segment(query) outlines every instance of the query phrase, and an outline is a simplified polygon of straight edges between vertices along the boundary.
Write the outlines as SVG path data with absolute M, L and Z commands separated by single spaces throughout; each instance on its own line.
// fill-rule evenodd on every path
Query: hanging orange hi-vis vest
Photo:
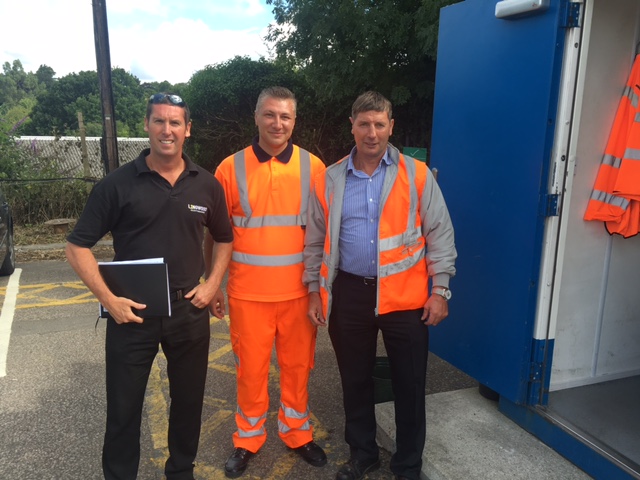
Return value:
M 604 220 L 607 231 L 611 234 L 619 234 L 626 238 L 636 235 L 640 232 L 640 54 L 636 58 L 623 95 L 618 108 L 614 122 L 584 217 L 585 220 Z

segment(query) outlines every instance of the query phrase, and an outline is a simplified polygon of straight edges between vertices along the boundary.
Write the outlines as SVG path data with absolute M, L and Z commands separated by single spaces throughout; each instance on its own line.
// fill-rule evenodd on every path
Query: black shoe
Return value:
M 366 473 L 374 471 L 380 467 L 380 463 L 378 459 L 371 461 L 367 461 L 351 459 L 340 468 L 336 476 L 336 480 L 359 480 L 363 478 Z
M 249 461 L 254 454 L 251 452 L 243 448 L 236 448 L 225 464 L 224 470 L 227 478 L 236 478 L 241 476 L 247 468 Z
M 394 475 L 394 480 L 410 480 L 409 477 L 402 476 L 398 475 Z
M 316 442 L 311 441 L 299 447 L 292 449 L 297 453 L 308 463 L 313 466 L 318 467 L 324 466 L 327 462 L 327 458 L 325 453 L 322 448 L 315 443 Z

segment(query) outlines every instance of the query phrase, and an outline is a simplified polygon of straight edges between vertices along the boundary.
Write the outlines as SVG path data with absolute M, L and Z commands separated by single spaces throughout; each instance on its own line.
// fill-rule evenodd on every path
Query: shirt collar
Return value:
M 145 148 L 142 152 L 135 160 L 134 162 L 136 170 L 136 174 L 147 173 L 151 172 L 146 162 L 146 158 L 150 153 L 150 148 Z M 183 152 L 182 157 L 185 162 L 185 169 L 191 173 L 198 173 L 198 169 L 195 163 L 191 160 L 187 154 Z
M 259 144 L 259 136 L 254 136 L 252 143 L 252 147 L 255 154 L 259 162 L 264 163 L 274 158 L 286 165 L 290 160 L 292 156 L 293 152 L 293 146 L 292 139 L 289 139 L 286 148 L 278 155 L 274 157 L 269 154 L 262 149 Z
M 349 155 L 347 167 L 347 173 L 352 172 L 356 170 L 353 163 L 353 158 L 357 152 L 357 148 L 358 147 L 354 146 Z M 384 154 L 380 163 L 384 162 L 387 167 L 393 163 L 390 157 L 388 147 Z

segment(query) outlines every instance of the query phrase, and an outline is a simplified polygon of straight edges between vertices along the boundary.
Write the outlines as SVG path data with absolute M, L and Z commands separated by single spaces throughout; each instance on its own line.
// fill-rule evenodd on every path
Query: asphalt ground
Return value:
M 5 376 L 0 379 L 0 479 L 101 479 L 100 455 L 104 423 L 104 321 L 96 322 L 98 304 L 65 261 L 32 261 L 18 264 L 17 294 L 14 314 L 10 324 Z M 310 466 L 284 445 L 277 436 L 278 370 L 274 355 L 270 372 L 269 392 L 271 400 L 267 423 L 268 442 L 251 461 L 243 479 L 333 479 L 338 468 L 348 459 L 348 449 L 343 436 L 344 423 L 340 382 L 334 355 L 326 329 L 320 329 L 318 336 L 315 365 L 309 382 L 310 402 L 316 442 L 324 448 L 328 457 L 328 464 L 320 469 Z M 235 430 L 234 415 L 236 407 L 234 362 L 229 340 L 228 320 L 211 318 L 211 343 L 201 438 L 195 473 L 197 479 L 223 479 L 223 465 L 233 448 L 231 436 Z M 139 479 L 160 479 L 167 454 L 166 435 L 169 398 L 165 358 L 160 354 L 155 362 L 147 389 L 141 439 L 142 452 Z M 427 395 L 478 386 L 474 380 L 437 357 L 431 354 L 427 377 Z M 15 276 L 0 278 L 0 299 L 3 305 L 0 315 L 0 334 L 7 334 L 7 312 L 11 309 L 9 281 Z M 381 469 L 368 475 L 368 480 L 393 478 L 389 468 L 390 452 L 381 450 Z M 378 354 L 384 357 L 384 349 L 380 341 Z

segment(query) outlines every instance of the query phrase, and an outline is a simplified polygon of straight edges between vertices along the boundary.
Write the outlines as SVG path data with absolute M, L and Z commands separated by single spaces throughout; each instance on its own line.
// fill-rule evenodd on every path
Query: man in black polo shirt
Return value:
M 112 172 L 95 185 L 77 225 L 67 239 L 67 259 L 78 275 L 114 318 L 107 320 L 106 351 L 107 422 L 102 457 L 105 479 L 136 479 L 140 455 L 140 428 L 145 390 L 151 368 L 160 344 L 166 357 L 171 396 L 168 442 L 169 457 L 165 465 L 166 479 L 193 479 L 193 464 L 198 448 L 210 336 L 208 309 L 220 284 L 230 258 L 233 238 L 222 188 L 213 175 L 195 164 L 181 150 L 190 133 L 189 107 L 179 96 L 163 93 L 150 96 L 145 119 L 145 130 L 149 133 L 150 149 L 145 149 L 138 158 Z M 168 267 L 172 306 L 172 317 L 140 318 L 133 309 L 144 311 L 145 305 L 111 293 L 100 275 L 95 257 L 90 250 L 109 231 L 112 235 L 116 261 L 163 257 Z M 215 240 L 214 262 L 205 282 L 200 284 L 200 277 L 205 273 L 202 246 L 205 226 Z M 220 310 L 211 305 L 212 314 L 220 316 Z

